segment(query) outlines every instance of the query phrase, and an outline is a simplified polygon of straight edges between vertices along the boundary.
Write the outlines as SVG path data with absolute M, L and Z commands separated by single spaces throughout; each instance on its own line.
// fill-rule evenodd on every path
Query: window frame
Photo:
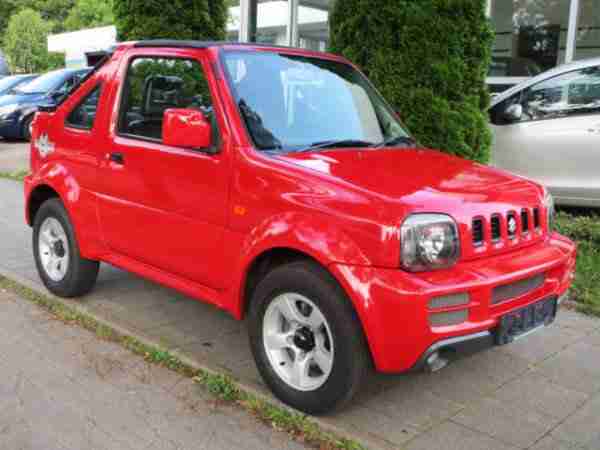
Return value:
M 198 65 L 206 81 L 209 91 L 213 108 L 213 115 L 216 114 L 215 101 L 215 95 L 209 81 L 208 72 L 202 60 L 191 56 L 163 55 L 156 53 L 149 54 L 137 53 L 132 55 L 127 59 L 119 95 L 115 131 L 116 136 L 142 142 L 147 142 L 166 146 L 170 148 L 163 140 L 145 136 L 123 132 L 121 129 L 121 123 L 123 119 L 125 99 L 129 92 L 129 87 L 128 80 L 130 76 L 130 69 L 134 62 L 139 59 L 154 59 L 190 61 Z M 211 147 L 199 149 L 193 148 L 181 148 L 177 147 L 178 149 L 204 153 L 209 153 L 214 154 L 218 153 L 221 146 L 221 133 L 217 118 L 212 122 L 213 138 L 213 143 Z
M 69 111 L 65 116 L 64 122 L 64 126 L 67 128 L 91 132 L 94 128 L 96 124 L 96 115 L 91 127 L 87 127 L 75 124 L 69 121 L 69 117 L 80 107 L 98 90 L 98 100 L 97 111 L 100 105 L 100 100 L 102 95 L 104 91 L 104 85 L 103 81 L 98 81 L 82 99 L 72 108 Z

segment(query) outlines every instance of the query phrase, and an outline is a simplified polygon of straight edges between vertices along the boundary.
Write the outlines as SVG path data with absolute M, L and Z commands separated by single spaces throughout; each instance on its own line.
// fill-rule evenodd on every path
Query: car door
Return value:
M 562 74 L 534 85 L 495 106 L 491 112 L 494 141 L 492 161 L 494 165 L 534 179 L 547 185 L 560 202 L 587 205 L 600 204 L 600 179 L 596 170 L 600 165 L 600 67 L 591 67 Z M 511 117 L 506 112 L 512 105 L 517 105 L 520 117 Z
M 185 57 L 154 56 L 139 50 L 127 57 L 119 97 L 100 170 L 99 191 L 99 217 L 105 240 L 111 251 L 169 273 L 215 288 L 221 286 L 221 274 L 214 263 L 221 251 L 227 209 L 229 168 L 226 147 L 219 148 L 219 136 L 225 126 L 224 122 L 216 118 L 216 109 L 205 69 L 211 66 L 196 55 Z M 162 124 L 164 111 L 170 108 L 201 109 L 213 123 L 213 138 L 217 153 L 212 153 L 205 149 L 187 149 L 168 146 L 162 143 Z

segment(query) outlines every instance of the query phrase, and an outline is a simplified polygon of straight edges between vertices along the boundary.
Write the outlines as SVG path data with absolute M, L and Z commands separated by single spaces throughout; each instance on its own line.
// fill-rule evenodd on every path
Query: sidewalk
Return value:
M 305 447 L 290 440 L 287 435 L 273 431 L 233 406 L 218 405 L 190 380 L 167 369 L 151 365 L 117 345 L 105 342 L 78 326 L 64 324 L 32 303 L 0 290 L 0 419 L 0 450 L 60 450 L 198 449 L 215 450 L 248 449 L 256 450 L 271 449 L 298 450 Z
M 335 416 L 319 419 L 372 448 L 387 448 L 462 450 L 532 449 L 537 450 L 580 449 L 597 450 L 600 446 L 600 321 L 562 309 L 555 325 L 510 346 L 494 349 L 465 358 L 438 373 L 395 376 L 373 376 L 350 408 Z M 247 343 L 245 327 L 217 309 L 189 299 L 179 293 L 102 264 L 99 281 L 93 293 L 80 301 L 84 307 L 121 327 L 183 352 L 203 365 L 229 373 L 245 385 L 268 393 L 254 366 Z M 30 243 L 31 231 L 23 224 L 23 200 L 21 183 L 0 179 L 0 273 L 24 280 L 31 286 L 42 289 L 33 262 Z
M 0 138 L 0 172 L 11 173 L 27 169 L 29 165 L 29 143 L 17 141 L 6 141 Z

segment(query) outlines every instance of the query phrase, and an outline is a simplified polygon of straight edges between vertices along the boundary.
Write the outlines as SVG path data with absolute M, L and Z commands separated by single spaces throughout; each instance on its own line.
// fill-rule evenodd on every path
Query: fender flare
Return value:
M 239 256 L 232 294 L 230 298 L 231 312 L 237 319 L 243 317 L 247 301 L 245 297 L 245 289 L 250 269 L 258 258 L 270 251 L 281 249 L 293 251 L 305 255 L 315 261 L 331 274 L 338 282 L 337 277 L 328 269 L 332 264 L 339 263 L 363 265 L 370 265 L 371 261 L 367 256 L 344 230 L 333 221 L 328 220 L 327 216 L 318 216 L 302 213 L 294 213 L 290 212 L 270 217 L 264 221 L 247 234 L 239 250 Z
M 33 218 L 29 217 L 31 208 L 31 200 L 36 190 L 44 186 L 56 192 L 66 210 L 74 229 L 76 239 L 81 255 L 86 258 L 93 259 L 103 252 L 98 246 L 102 243 L 99 225 L 97 220 L 95 196 L 81 187 L 76 178 L 70 174 L 68 168 L 59 162 L 50 162 L 44 165 L 29 182 L 27 189 L 26 206 L 27 221 L 33 226 Z

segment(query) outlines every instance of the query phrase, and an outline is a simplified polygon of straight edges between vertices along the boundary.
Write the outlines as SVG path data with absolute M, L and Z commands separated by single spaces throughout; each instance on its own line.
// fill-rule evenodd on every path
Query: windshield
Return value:
M 27 94 L 40 93 L 46 93 L 51 91 L 57 88 L 64 82 L 66 75 L 62 70 L 57 72 L 51 72 L 46 74 L 39 77 L 33 81 L 22 86 L 15 90 L 19 93 Z
M 340 146 L 375 145 L 402 140 L 409 137 L 392 111 L 361 74 L 349 65 L 340 62 L 322 59 L 265 52 L 239 52 L 224 52 L 226 69 L 242 115 L 257 148 L 265 150 L 302 151 L 313 148 Z

